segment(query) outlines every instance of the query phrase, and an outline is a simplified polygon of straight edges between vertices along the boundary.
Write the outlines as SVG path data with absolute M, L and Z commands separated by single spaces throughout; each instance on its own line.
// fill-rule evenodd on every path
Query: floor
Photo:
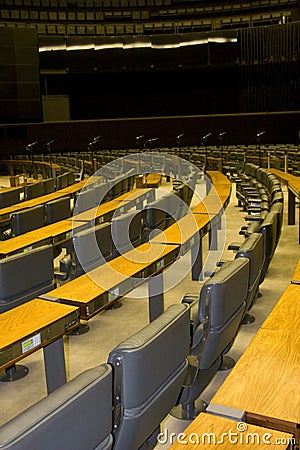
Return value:
M 65 336 L 65 353 L 68 379 L 72 379 L 78 374 L 89 368 L 107 361 L 109 352 L 120 342 L 137 331 L 148 323 L 148 312 L 147 285 L 142 285 L 123 300 L 121 308 L 107 311 L 94 317 L 89 321 L 90 331 L 86 334 L 79 336 Z M 287 193 L 285 189 L 285 204 L 283 228 L 281 238 L 272 261 L 266 278 L 260 289 L 262 296 L 253 307 L 252 312 L 257 319 L 254 323 L 242 327 L 229 354 L 236 360 L 240 357 L 246 347 L 289 283 L 299 257 L 298 226 L 287 226 Z M 43 355 L 41 350 L 22 361 L 30 369 L 27 377 L 19 381 L 8 383 L 0 382 L 1 411 L 0 416 L 0 425 L 4 423 L 42 398 L 46 395 Z M 169 287 L 165 294 L 165 307 L 173 303 L 180 302 L 185 293 L 199 293 L 202 284 L 191 280 L 189 268 L 190 256 L 189 253 L 176 262 L 172 270 L 167 270 L 164 275 L 165 286 Z M 218 253 L 217 259 L 225 260 L 233 257 L 232 252 L 225 249 L 231 241 L 242 241 L 243 237 L 238 234 L 240 227 L 245 224 L 244 219 L 245 213 L 238 208 L 235 196 L 235 186 L 233 185 L 231 200 L 225 212 L 226 226 L 223 226 L 225 242 L 223 250 Z M 201 396 L 208 403 L 229 372 L 219 372 Z M 176 433 L 182 431 L 188 423 L 169 416 L 164 423 L 162 428 Z M 207 256 L 207 236 L 203 241 L 204 256 Z M 169 448 L 169 443 L 157 445 L 156 449 L 165 449 Z M 203 184 L 196 186 L 199 193 L 203 192 Z M 0 179 L 0 185 L 5 185 L 5 180 Z M 167 185 L 162 188 L 170 189 Z

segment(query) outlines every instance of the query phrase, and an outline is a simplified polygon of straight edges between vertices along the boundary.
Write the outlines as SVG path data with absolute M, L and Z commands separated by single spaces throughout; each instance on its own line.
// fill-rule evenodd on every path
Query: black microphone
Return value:
M 256 137 L 259 138 L 266 133 L 266 131 L 262 131 L 258 133 L 257 133 Z
M 221 139 L 222 139 L 223 136 L 227 134 L 227 132 L 226 131 L 222 131 L 224 132 L 220 132 L 218 135 L 218 138 Z
M 46 145 L 49 151 L 51 150 L 51 148 L 52 144 L 56 141 L 53 139 L 51 140 L 50 141 L 46 143 Z
M 179 134 L 176 138 L 178 140 L 180 140 L 184 137 L 184 133 Z
M 212 134 L 210 131 L 209 133 L 204 136 L 201 138 L 201 142 L 202 142 L 208 139 Z
M 137 142 L 138 141 L 139 141 L 145 137 L 144 135 L 140 135 L 135 138 Z
M 35 141 L 35 142 L 28 144 L 26 147 L 27 150 L 31 150 L 31 148 L 37 144 L 38 144 L 38 141 Z

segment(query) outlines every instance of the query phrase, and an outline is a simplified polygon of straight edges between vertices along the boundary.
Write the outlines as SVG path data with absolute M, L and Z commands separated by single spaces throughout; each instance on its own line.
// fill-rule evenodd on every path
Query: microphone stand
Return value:
M 30 152 L 31 160 L 31 165 L 32 175 L 35 180 L 35 170 L 34 165 L 33 152 L 33 148 L 38 142 L 36 141 L 32 143 L 27 145 L 26 148 L 26 150 Z
M 259 145 L 259 166 L 262 167 L 262 163 L 261 148 L 261 136 L 262 136 L 267 132 L 265 131 L 261 131 L 256 134 L 256 139 Z
M 51 149 L 52 144 L 56 141 L 52 140 L 48 142 L 47 141 L 46 146 L 48 150 L 49 155 L 50 171 L 51 177 L 55 177 L 53 173 L 52 160 L 52 156 L 51 152 L 52 148 Z

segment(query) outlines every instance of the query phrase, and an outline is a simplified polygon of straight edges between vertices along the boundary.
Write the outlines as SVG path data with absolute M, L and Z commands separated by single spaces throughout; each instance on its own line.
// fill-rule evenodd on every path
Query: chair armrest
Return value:
M 226 248 L 229 250 L 238 251 L 241 245 L 241 243 L 239 242 L 233 242 Z M 248 228 L 247 226 L 246 229 Z M 243 226 L 242 228 L 244 228 Z
M 187 294 L 182 298 L 181 303 L 182 303 L 186 304 L 191 305 L 198 301 L 199 299 L 199 295 L 195 294 Z
M 291 283 L 292 284 L 300 285 L 300 280 L 292 280 Z
M 218 261 L 216 264 L 217 267 L 221 267 L 227 262 L 225 261 Z

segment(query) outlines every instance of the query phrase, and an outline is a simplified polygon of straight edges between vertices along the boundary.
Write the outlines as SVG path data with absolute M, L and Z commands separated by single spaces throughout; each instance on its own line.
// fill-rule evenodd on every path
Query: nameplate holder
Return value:
M 39 333 L 23 341 L 21 345 L 22 345 L 22 354 L 23 354 L 41 345 L 41 334 Z

